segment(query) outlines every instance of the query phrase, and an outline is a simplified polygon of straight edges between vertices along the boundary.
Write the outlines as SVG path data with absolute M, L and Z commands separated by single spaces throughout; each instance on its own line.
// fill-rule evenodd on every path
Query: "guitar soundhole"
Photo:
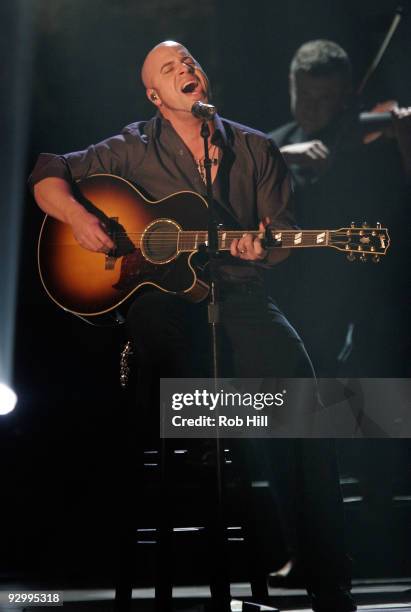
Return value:
M 179 228 L 172 220 L 158 220 L 147 228 L 142 240 L 142 250 L 146 258 L 155 263 L 164 263 L 172 259 L 176 256 L 177 252 L 178 236 Z

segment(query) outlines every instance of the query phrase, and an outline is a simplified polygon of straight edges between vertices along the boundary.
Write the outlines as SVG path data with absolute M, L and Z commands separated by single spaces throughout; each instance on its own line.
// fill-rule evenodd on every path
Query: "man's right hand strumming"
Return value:
M 68 217 L 75 238 L 82 247 L 92 251 L 108 253 L 115 246 L 114 243 L 105 232 L 103 228 L 104 227 L 100 220 L 94 215 L 88 212 L 81 204 L 79 209 L 74 209 Z
M 60 221 L 67 223 L 71 226 L 74 237 L 82 247 L 95 252 L 102 252 L 107 253 L 116 246 L 105 232 L 104 227 L 99 219 L 94 215 L 90 213 L 74 198 L 70 183 L 64 179 L 56 177 L 49 177 L 38 182 L 34 188 L 34 195 L 37 202 L 40 207 L 44 212 Z

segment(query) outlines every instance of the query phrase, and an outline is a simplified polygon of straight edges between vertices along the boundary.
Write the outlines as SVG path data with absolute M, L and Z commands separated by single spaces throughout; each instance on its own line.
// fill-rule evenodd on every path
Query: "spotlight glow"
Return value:
M 17 400 L 17 396 L 13 390 L 9 387 L 3 383 L 0 383 L 0 415 L 5 415 L 13 411 L 15 407 Z

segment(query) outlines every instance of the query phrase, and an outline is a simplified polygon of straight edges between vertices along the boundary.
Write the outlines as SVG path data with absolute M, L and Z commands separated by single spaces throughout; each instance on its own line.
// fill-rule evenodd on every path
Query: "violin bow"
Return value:
M 399 5 L 396 9 L 393 20 L 381 45 L 375 57 L 371 63 L 358 88 L 357 93 L 358 97 L 362 94 L 365 87 L 368 81 L 378 66 L 388 47 L 399 25 L 404 14 L 403 6 Z
M 352 104 L 355 105 L 355 101 L 359 104 L 360 97 L 363 92 L 366 85 L 377 67 L 380 63 L 384 54 L 387 50 L 388 46 L 398 27 L 404 14 L 404 9 L 402 5 L 398 5 L 396 9 L 392 22 L 376 55 L 369 67 L 358 88 Z M 344 138 L 353 122 L 354 117 L 352 112 L 345 117 L 340 126 L 330 155 L 329 163 L 333 163 L 333 162 Z M 317 176 L 315 180 L 319 180 Z

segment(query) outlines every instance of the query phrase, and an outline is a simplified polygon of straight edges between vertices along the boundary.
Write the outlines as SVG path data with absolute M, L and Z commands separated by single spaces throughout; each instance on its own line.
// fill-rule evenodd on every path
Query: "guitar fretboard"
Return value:
M 271 237 L 272 243 L 265 246 L 279 248 L 318 247 L 324 246 L 328 246 L 329 240 L 329 230 L 271 230 Z M 179 251 L 192 251 L 197 250 L 200 246 L 208 243 L 208 231 L 179 231 L 178 246 Z M 244 230 L 240 231 L 218 231 L 219 247 L 220 250 L 229 250 L 231 243 L 233 239 L 240 239 L 247 231 Z M 264 233 L 259 233 L 260 238 L 265 238 Z M 256 233 L 252 229 L 248 233 Z

